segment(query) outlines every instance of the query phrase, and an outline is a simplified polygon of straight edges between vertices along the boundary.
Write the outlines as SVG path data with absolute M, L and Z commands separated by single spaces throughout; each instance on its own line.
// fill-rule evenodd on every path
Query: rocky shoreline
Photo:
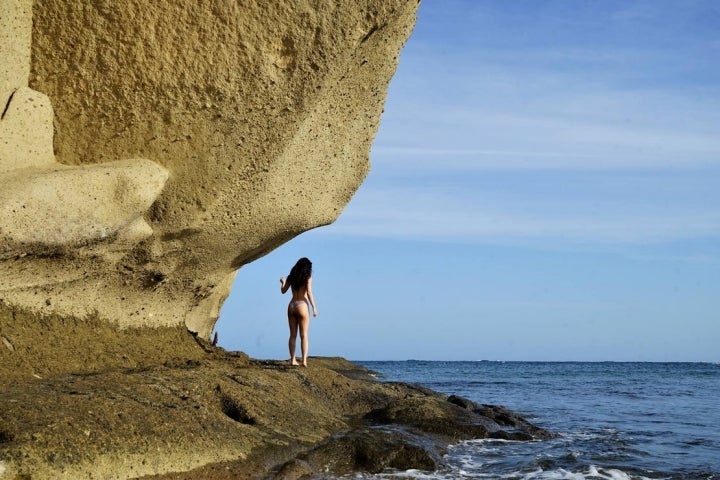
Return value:
M 538 439 L 553 436 L 502 407 L 479 405 L 455 396 L 448 397 L 418 386 L 376 381 L 365 368 L 340 358 L 311 358 L 309 368 L 289 367 L 285 362 L 254 360 L 239 352 L 229 352 L 188 336 L 184 347 L 190 358 L 131 368 L 109 368 L 103 371 L 22 377 L 2 375 L 0 398 L 0 479 L 142 478 L 159 479 L 315 478 L 319 473 L 337 475 L 359 471 L 380 472 L 389 469 L 413 469 L 431 470 L 441 467 L 444 450 L 448 444 L 470 438 Z

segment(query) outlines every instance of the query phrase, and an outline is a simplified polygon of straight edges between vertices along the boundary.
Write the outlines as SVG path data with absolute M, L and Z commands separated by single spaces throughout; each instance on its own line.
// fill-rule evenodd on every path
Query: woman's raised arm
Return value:
M 281 277 L 280 280 L 280 290 L 282 294 L 285 294 L 287 291 L 290 285 L 286 278 L 285 277 Z

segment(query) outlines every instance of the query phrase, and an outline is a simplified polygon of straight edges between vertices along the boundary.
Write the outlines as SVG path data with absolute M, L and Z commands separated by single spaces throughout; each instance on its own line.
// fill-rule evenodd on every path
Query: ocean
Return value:
M 503 405 L 523 415 L 537 425 L 561 435 L 556 439 L 528 442 L 513 442 L 493 440 L 470 440 L 451 446 L 446 457 L 447 467 L 437 472 L 391 472 L 378 475 L 354 475 L 346 478 L 369 479 L 412 478 L 434 480 L 459 479 L 570 479 L 574 480 L 605 479 L 622 480 L 633 479 L 720 479 L 720 364 L 708 363 L 536 362 L 506 362 L 369 361 L 357 362 L 378 373 L 380 380 L 416 383 L 446 394 L 456 394 L 480 403 Z

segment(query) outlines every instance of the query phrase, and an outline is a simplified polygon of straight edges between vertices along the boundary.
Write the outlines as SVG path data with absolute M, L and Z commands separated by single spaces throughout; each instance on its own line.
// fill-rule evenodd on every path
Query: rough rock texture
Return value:
M 50 315 L 39 318 L 30 312 L 9 306 L 0 301 L 0 383 L 54 377 L 71 373 L 93 374 L 114 369 L 139 369 L 165 362 L 178 362 L 195 361 L 202 357 L 202 352 L 193 338 L 182 325 L 163 327 L 130 327 L 119 331 L 113 325 L 94 316 L 79 318 Z M 43 337 L 39 342 L 36 334 L 38 330 L 43 332 Z
M 32 2 L 25 0 L 0 0 L 0 108 L 4 110 L 7 99 L 18 88 L 27 86 L 30 68 L 29 55 L 31 44 L 31 30 L 29 26 L 32 21 Z
M 41 167 L 55 163 L 52 147 L 53 129 L 53 113 L 49 98 L 27 87 L 20 87 L 15 89 L 4 99 L 2 115 L 0 117 L 0 172 L 4 173 L 17 169 L 32 167 Z
M 155 163 L 143 160 L 129 160 L 73 168 L 29 169 L 15 170 L 4 175 L 2 179 L 3 188 L 0 192 L 0 216 L 4 228 L 2 234 L 6 249 L 12 245 L 15 252 L 38 254 L 47 253 L 59 247 L 70 253 L 71 249 L 94 243 L 115 235 L 116 247 L 119 240 L 138 241 L 152 234 L 152 230 L 142 218 L 142 214 L 148 210 L 167 179 L 167 171 Z
M 382 112 L 386 87 L 397 65 L 399 52 L 414 23 L 418 0 L 287 1 L 103 0 L 0 0 L 0 108 L 0 298 L 37 314 L 94 315 L 124 327 L 184 325 L 208 338 L 237 269 L 304 231 L 334 221 L 368 172 L 368 152 Z
M 366 369 L 339 358 L 310 358 L 308 368 L 291 367 L 285 362 L 251 360 L 245 354 L 214 348 L 182 327 L 127 329 L 120 341 L 128 344 L 125 350 L 103 351 L 103 336 L 115 333 L 107 324 L 93 319 L 49 317 L 43 320 L 54 329 L 43 346 L 0 337 L 0 479 L 127 479 L 150 475 L 157 480 L 205 480 L 267 478 L 288 479 L 325 477 L 327 473 L 379 472 L 394 468 L 431 470 L 442 466 L 442 455 L 448 442 L 524 431 L 527 439 L 547 438 L 548 433 L 527 423 L 506 409 L 467 402 L 463 407 L 445 396 L 407 384 L 374 382 Z M 73 362 L 46 355 L 47 365 L 13 363 L 13 351 L 44 348 L 52 352 L 62 330 L 77 341 Z M 22 322 L 26 312 L 0 304 L 0 330 Z M 89 374 L 82 362 L 91 362 L 101 368 Z M 25 331 L 10 331 L 15 338 L 23 339 Z M 516 423 L 505 427 L 492 418 L 505 423 L 511 418 Z M 64 366 L 62 373 L 51 362 Z M 477 412 L 482 407 L 491 417 Z

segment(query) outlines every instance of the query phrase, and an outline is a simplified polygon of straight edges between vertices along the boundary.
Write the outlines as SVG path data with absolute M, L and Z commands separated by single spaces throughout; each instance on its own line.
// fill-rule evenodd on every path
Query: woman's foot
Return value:
M 298 366 L 299 364 L 295 358 L 293 358 L 289 360 L 291 366 Z

